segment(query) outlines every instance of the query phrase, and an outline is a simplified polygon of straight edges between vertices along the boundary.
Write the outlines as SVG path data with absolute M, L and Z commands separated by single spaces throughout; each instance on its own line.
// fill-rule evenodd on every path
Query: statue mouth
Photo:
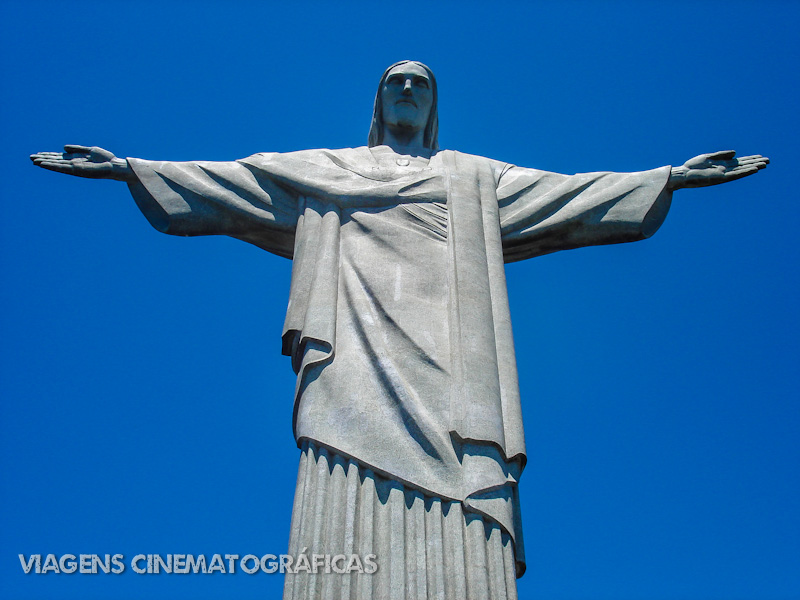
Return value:
M 417 105 L 412 99 L 404 98 L 406 99 L 401 99 L 396 102 L 396 104 L 408 104 L 417 107 Z

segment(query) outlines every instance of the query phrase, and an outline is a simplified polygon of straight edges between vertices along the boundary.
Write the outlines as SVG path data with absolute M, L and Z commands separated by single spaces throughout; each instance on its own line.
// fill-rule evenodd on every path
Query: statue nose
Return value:
M 412 87 L 411 80 L 407 79 L 404 86 L 403 90 L 403 94 L 406 95 L 411 95 L 412 91 Z

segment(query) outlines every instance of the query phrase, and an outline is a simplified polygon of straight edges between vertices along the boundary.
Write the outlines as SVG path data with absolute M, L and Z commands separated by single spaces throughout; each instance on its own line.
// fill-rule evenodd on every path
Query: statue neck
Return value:
M 424 147 L 424 129 L 415 130 L 395 129 L 387 127 L 384 131 L 382 145 L 388 146 L 399 154 L 418 156 L 422 154 L 430 154 L 430 150 Z
M 383 167 L 394 168 L 398 166 L 421 168 L 428 166 L 430 159 L 434 153 L 428 149 L 411 149 L 403 147 L 396 148 L 392 148 L 386 145 L 380 145 L 369 148 L 370 152 L 377 163 Z

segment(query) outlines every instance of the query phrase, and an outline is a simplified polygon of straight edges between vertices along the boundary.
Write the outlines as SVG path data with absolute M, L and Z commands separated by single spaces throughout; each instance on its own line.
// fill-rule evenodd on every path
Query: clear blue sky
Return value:
M 17 553 L 135 553 L 281 553 L 286 549 L 298 454 L 291 435 L 293 376 L 279 339 L 288 293 L 290 262 L 228 238 L 183 239 L 159 234 L 140 216 L 123 183 L 78 179 L 34 169 L 26 156 L 72 143 L 104 146 L 121 156 L 171 160 L 229 160 L 264 151 L 365 145 L 376 82 L 385 66 L 406 57 L 430 64 L 440 83 L 441 146 L 560 173 L 643 170 L 728 148 L 773 159 L 765 173 L 713 189 L 678 191 L 664 227 L 649 241 L 551 255 L 509 266 L 508 275 L 530 460 L 521 485 L 528 572 L 519 582 L 520 597 L 548 600 L 785 599 L 800 597 L 800 376 L 797 206 L 798 96 L 800 5 L 791 2 L 489 3 L 362 4 L 28 3 L 0 7 L 2 98 L 0 261 L 0 433 L 0 595 L 4 598 L 279 598 L 283 580 L 277 575 L 57 575 L 23 575 Z

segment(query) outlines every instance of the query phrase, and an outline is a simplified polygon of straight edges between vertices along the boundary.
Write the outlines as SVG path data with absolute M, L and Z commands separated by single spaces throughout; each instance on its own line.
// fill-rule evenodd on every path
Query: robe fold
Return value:
M 525 571 L 517 483 L 525 464 L 525 446 L 504 264 L 565 249 L 640 240 L 652 235 L 662 223 L 670 205 L 669 166 L 640 173 L 589 173 L 569 176 L 518 167 L 481 157 L 450 151 L 435 152 L 426 167 L 379 164 L 370 148 L 257 154 L 234 162 L 162 162 L 127 159 L 138 179 L 129 186 L 138 206 L 156 230 L 175 235 L 229 235 L 293 260 L 291 289 L 283 334 L 283 349 L 298 376 L 294 404 L 294 434 L 299 446 L 308 440 L 357 461 L 366 468 L 431 496 L 462 502 L 464 508 L 498 523 L 514 542 L 518 576 Z

